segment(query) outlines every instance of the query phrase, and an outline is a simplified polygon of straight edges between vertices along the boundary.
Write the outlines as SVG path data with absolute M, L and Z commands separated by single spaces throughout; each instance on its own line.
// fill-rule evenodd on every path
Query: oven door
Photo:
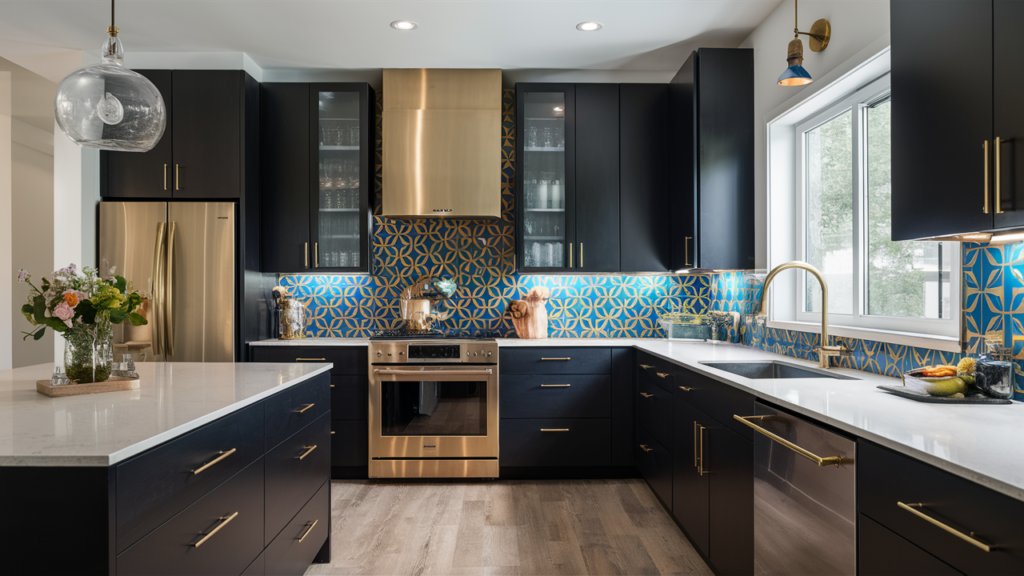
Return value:
M 371 459 L 498 458 L 498 383 L 496 366 L 411 366 L 406 364 L 399 367 L 371 366 L 369 426 Z

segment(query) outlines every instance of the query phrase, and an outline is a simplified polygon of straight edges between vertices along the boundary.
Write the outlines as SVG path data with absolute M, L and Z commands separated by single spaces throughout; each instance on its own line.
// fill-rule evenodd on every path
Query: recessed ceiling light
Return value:
M 412 30 L 418 27 L 418 24 L 414 22 L 405 20 L 399 20 L 391 23 L 390 26 L 395 29 L 405 31 Z
M 599 30 L 604 26 L 597 22 L 589 21 L 577 24 L 576 28 L 581 31 L 595 31 Z
M 562 106 L 556 106 L 552 109 L 556 112 L 562 112 L 564 111 L 564 107 Z

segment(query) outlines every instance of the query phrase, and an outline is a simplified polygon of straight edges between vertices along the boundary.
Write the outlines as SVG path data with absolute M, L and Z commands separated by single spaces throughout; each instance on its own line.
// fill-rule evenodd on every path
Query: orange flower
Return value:
M 73 291 L 68 291 L 63 294 L 63 299 L 69 306 L 73 308 L 77 306 L 79 302 L 79 299 L 77 293 Z

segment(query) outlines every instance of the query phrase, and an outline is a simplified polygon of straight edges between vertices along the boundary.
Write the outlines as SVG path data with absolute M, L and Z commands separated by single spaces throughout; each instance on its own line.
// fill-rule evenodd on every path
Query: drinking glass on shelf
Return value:
M 349 255 L 349 263 L 351 267 L 358 267 L 360 264 L 359 252 L 355 251 L 351 251 Z
M 553 249 L 552 262 L 552 266 L 555 266 L 558 261 L 556 259 L 560 255 L 564 255 L 564 248 L 563 243 L 559 242 L 555 242 Z
M 547 148 L 553 147 L 553 130 L 551 126 L 546 126 L 543 130 L 543 138 L 542 147 Z
M 536 267 L 543 267 L 541 260 L 541 246 L 539 242 L 533 242 L 531 249 L 532 259 Z
M 552 242 L 547 242 L 545 245 L 547 267 L 554 267 L 555 258 L 554 245 Z
M 355 120 L 349 128 L 349 138 L 350 146 L 356 147 L 360 146 L 360 129 L 358 120 Z
M 538 128 L 536 124 L 531 124 L 528 129 L 527 132 L 526 146 L 532 148 L 537 147 L 539 138 L 538 133 Z
M 349 257 L 348 253 L 344 252 L 340 252 L 338 255 L 338 262 L 337 266 L 344 268 L 349 267 Z
M 555 143 L 556 147 L 563 148 L 565 147 L 565 141 L 564 122 L 558 122 L 555 127 L 556 134 L 555 137 Z

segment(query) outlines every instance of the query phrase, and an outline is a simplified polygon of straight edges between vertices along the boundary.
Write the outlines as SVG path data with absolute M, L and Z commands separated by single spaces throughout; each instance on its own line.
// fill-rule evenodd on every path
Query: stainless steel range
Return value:
M 369 476 L 377 478 L 495 478 L 499 476 L 498 409 L 498 347 L 494 339 L 449 339 L 440 333 L 421 334 L 414 339 L 400 339 L 402 334 L 391 334 L 378 339 L 371 338 L 369 349 L 369 379 L 370 383 L 369 412 Z

